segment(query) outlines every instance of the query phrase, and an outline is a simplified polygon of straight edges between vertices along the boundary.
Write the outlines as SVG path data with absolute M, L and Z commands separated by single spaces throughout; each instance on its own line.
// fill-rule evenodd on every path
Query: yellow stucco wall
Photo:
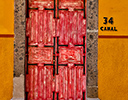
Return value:
M 99 72 L 98 76 L 99 82 L 98 80 L 99 97 L 102 100 L 128 100 L 128 39 L 99 39 L 98 46 L 99 50 L 98 51 L 99 55 L 98 53 L 98 72 Z
M 13 42 L 14 44 L 13 40 L 15 39 L 11 38 L 0 38 L 0 47 L 1 45 L 0 54 L 0 100 L 10 100 L 12 98 L 13 84 Z
M 124 35 L 124 36 L 128 35 L 128 28 L 127 30 L 128 24 L 128 16 L 127 18 L 128 14 L 128 0 L 99 0 L 99 35 Z M 101 26 L 106 27 L 116 27 L 118 31 L 117 32 L 113 31 L 104 31 L 104 32 L 100 30 L 100 28 Z M 104 22 L 104 21 L 103 17 L 107 17 L 108 19 L 112 17 L 113 17 L 113 20 L 114 22 L 112 26 L 110 23 L 105 24 L 107 25 L 103 24 Z
M 0 0 L 0 34 L 14 34 L 14 0 Z
M 12 0 L 0 0 L 0 100 L 10 100 L 12 98 L 13 86 L 13 56 L 14 46 L 13 48 L 14 42 L 14 36 L 13 38 L 14 32 L 14 1 Z
M 128 100 L 128 16 L 128 0 L 99 0 L 99 28 L 98 51 L 98 95 L 100 100 Z M 117 29 L 117 31 L 101 31 L 101 29 L 99 29 L 103 26 L 104 27 L 116 27 Z M 108 17 L 108 19 L 112 17 L 113 17 L 114 24 L 106 23 L 108 24 L 103 24 L 104 22 L 104 18 L 102 17 Z

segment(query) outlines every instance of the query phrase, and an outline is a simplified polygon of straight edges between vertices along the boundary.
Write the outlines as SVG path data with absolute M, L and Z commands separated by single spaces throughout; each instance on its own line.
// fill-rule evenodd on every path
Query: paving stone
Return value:
M 22 74 L 21 73 L 20 77 L 14 77 L 13 82 L 14 82 L 13 87 L 14 87 L 13 90 L 13 99 L 11 100 L 22 100 L 24 97 L 24 75 Z

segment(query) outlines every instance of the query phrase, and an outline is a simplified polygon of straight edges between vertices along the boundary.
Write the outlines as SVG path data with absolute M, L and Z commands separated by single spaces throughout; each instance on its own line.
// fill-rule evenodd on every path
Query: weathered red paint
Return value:
M 26 20 L 26 27 L 27 47 L 26 54 L 27 58 L 26 71 L 26 84 L 25 88 L 26 86 L 25 92 L 26 90 L 26 100 L 81 100 L 86 100 L 86 45 L 86 20 L 84 17 L 84 1 L 82 0 L 29 0 L 29 16 Z M 57 6 L 59 9 L 61 10 L 57 10 Z
M 39 47 L 30 47 L 28 49 L 29 53 L 28 54 L 29 56 L 28 63 L 34 64 L 33 63 L 35 64 L 36 63 L 44 63 L 48 64 L 51 63 L 52 65 L 53 59 L 53 48 Z
M 59 63 L 65 64 L 65 63 L 69 64 L 67 63 L 72 63 L 79 64 L 83 62 L 82 56 L 83 58 L 83 51 L 82 53 L 83 49 L 82 48 L 78 48 L 72 47 L 73 48 L 66 47 L 68 48 L 61 47 L 63 48 L 59 48 Z

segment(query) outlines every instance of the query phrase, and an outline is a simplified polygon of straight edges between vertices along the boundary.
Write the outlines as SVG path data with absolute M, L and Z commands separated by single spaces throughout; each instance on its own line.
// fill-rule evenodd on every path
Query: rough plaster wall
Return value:
M 87 97 L 93 98 L 97 98 L 98 96 L 98 86 L 97 82 L 98 78 L 97 61 L 97 55 L 98 51 L 97 51 L 98 33 L 98 0 L 87 0 L 87 8 L 88 6 L 87 13 L 87 46 Z M 25 0 L 15 0 L 15 54 L 15 60 L 14 64 L 15 70 L 14 69 L 15 75 L 16 76 L 21 76 L 19 75 L 24 74 L 24 59 L 25 37 Z

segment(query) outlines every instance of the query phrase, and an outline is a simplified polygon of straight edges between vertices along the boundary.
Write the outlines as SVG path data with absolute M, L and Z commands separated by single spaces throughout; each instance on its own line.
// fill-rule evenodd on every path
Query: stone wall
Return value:
M 98 0 L 87 0 L 87 97 L 93 98 L 97 98 L 98 96 L 98 71 L 97 67 L 98 53 Z
M 14 19 L 15 17 L 14 22 L 15 23 L 14 26 L 15 39 L 14 43 L 14 75 L 17 76 L 21 76 L 19 75 L 24 74 L 24 60 L 25 56 L 24 58 L 25 54 L 25 0 L 15 0 L 15 10 L 14 15 L 15 15 Z

